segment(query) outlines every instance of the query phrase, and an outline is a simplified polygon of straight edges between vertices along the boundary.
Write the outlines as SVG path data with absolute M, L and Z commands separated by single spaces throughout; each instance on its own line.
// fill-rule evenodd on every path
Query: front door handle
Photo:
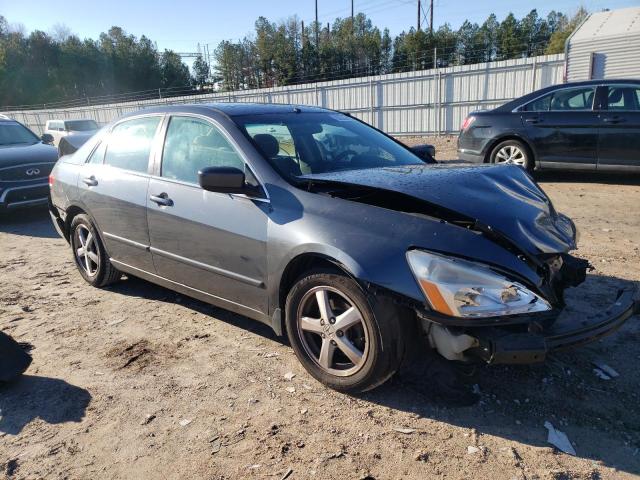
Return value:
M 158 195 L 152 195 L 148 198 L 152 201 L 161 206 L 173 206 L 173 201 L 169 198 L 167 194 L 163 192 L 164 193 L 162 193 Z
M 98 182 L 94 176 L 92 174 L 92 176 L 84 178 L 82 181 L 89 187 L 96 186 L 98 185 Z
M 615 116 L 611 117 L 603 117 L 603 122 L 613 124 L 621 123 L 624 122 L 624 119 L 618 116 Z

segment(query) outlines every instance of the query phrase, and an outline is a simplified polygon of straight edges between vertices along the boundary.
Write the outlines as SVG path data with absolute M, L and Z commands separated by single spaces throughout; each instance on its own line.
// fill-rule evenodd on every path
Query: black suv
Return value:
M 41 138 L 23 125 L 6 117 L 0 116 L 0 212 L 16 208 L 39 205 L 47 205 L 49 191 L 48 177 L 57 159 L 57 149 L 47 143 L 51 141 L 50 135 L 45 135 Z

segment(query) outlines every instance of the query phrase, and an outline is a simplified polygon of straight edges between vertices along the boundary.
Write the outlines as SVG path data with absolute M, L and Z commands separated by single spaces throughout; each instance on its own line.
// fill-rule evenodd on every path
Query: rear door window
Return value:
M 551 99 L 550 108 L 551 111 L 577 111 L 592 110 L 593 102 L 595 91 L 595 87 L 580 87 L 582 88 L 565 89 L 554 92 Z
M 101 164 L 103 163 L 107 142 L 103 140 L 98 146 L 92 153 L 88 159 L 88 163 L 95 164 Z
M 144 173 L 148 171 L 149 158 L 153 142 L 161 117 L 159 116 L 150 116 L 124 121 L 116 125 L 111 132 L 108 143 L 104 160 L 105 164 L 120 168 L 127 170 Z

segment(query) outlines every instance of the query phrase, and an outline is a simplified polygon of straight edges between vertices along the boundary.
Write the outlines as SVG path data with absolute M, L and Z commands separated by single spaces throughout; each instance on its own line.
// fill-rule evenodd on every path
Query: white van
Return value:
M 44 133 L 52 135 L 54 139 L 53 145 L 57 146 L 61 138 L 73 133 L 80 132 L 86 132 L 97 131 L 99 128 L 98 124 L 93 120 L 89 119 L 79 119 L 75 120 L 47 120 Z

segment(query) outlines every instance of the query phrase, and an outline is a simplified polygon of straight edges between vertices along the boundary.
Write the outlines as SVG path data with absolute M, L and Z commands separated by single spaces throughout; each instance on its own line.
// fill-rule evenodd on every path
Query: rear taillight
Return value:
M 473 116 L 470 116 L 466 117 L 462 124 L 461 129 L 463 131 L 467 130 L 475 121 L 476 119 L 477 118 Z
M 52 187 L 54 183 L 54 178 L 53 174 L 50 174 L 48 178 L 49 186 Z

